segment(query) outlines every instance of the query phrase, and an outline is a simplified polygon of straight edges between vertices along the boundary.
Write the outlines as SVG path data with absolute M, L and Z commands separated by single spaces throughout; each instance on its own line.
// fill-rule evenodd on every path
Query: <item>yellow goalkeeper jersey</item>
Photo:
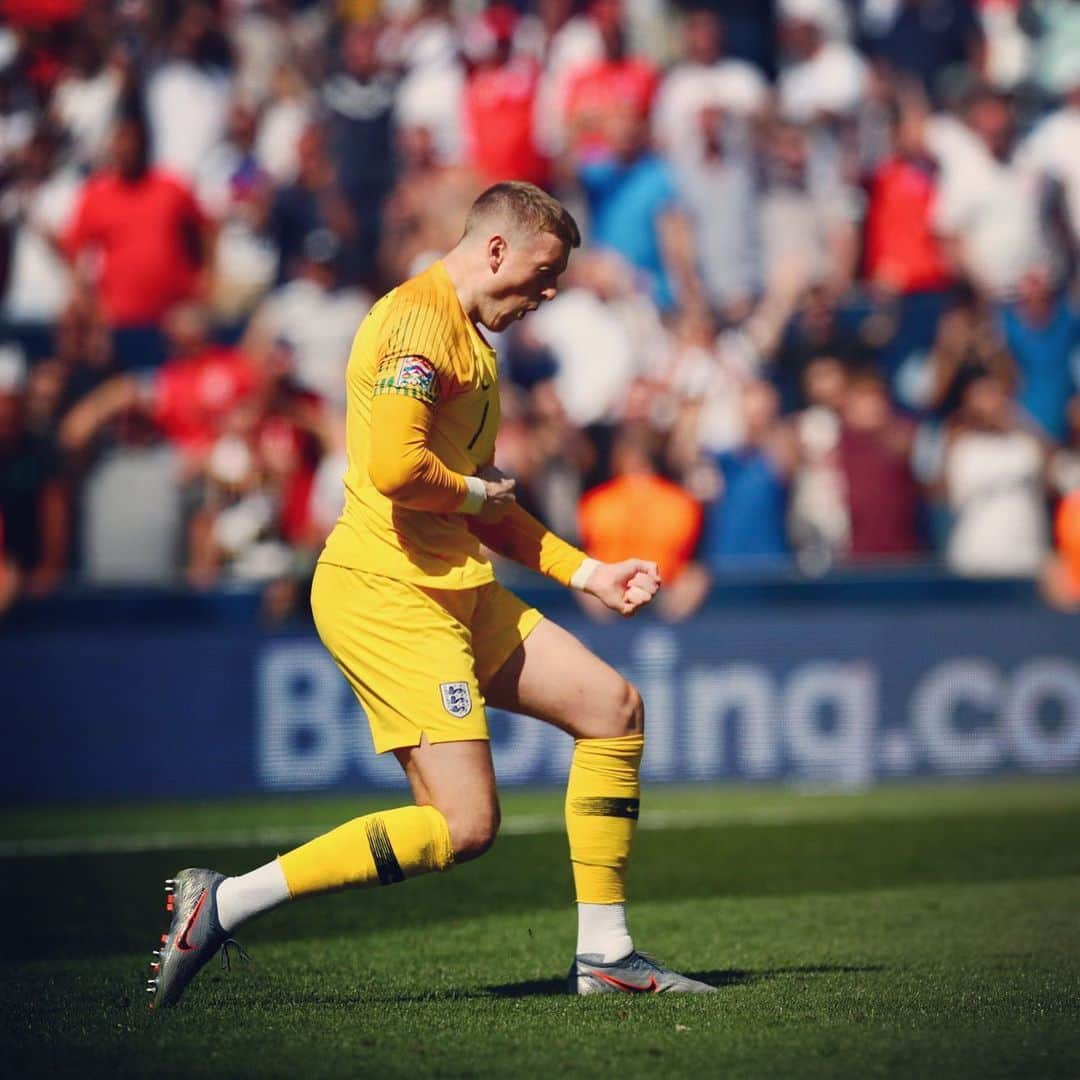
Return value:
M 374 435 L 385 442 L 373 445 L 372 416 L 375 400 L 386 395 L 410 400 L 432 410 L 425 444 L 450 473 L 447 509 L 460 503 L 466 492 L 463 476 L 474 475 L 480 466 L 492 460 L 499 419 L 496 354 L 466 316 L 442 261 L 394 289 L 375 304 L 356 333 L 347 368 L 347 466 L 344 510 L 327 541 L 320 561 L 438 588 L 466 588 L 492 581 L 493 570 L 463 514 L 408 508 L 379 492 L 371 477 L 372 457 L 382 452 L 396 455 L 406 433 L 388 425 L 377 426 Z

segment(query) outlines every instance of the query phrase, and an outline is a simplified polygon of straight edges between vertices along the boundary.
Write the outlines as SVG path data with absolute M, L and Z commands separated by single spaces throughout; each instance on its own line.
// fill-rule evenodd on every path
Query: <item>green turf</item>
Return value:
M 141 997 L 150 950 L 164 925 L 159 882 L 182 865 L 212 865 L 229 872 L 249 868 L 273 852 L 261 846 L 222 846 L 240 831 L 269 826 L 300 833 L 347 816 L 365 804 L 334 799 L 293 799 L 197 807 L 124 807 L 0 813 L 0 844 L 59 841 L 65 855 L 1 858 L 4 976 L 0 990 L 6 1075 L 290 1077 L 393 1076 L 971 1076 L 1080 1077 L 1080 783 L 1047 781 L 884 788 L 861 795 L 800 794 L 775 790 L 656 789 L 644 802 L 668 827 L 641 830 L 634 858 L 632 928 L 639 943 L 681 969 L 721 985 L 722 993 L 704 998 L 572 998 L 559 993 L 574 941 L 565 838 L 548 829 L 559 813 L 558 793 L 513 794 L 504 800 L 509 834 L 483 860 L 445 875 L 369 892 L 341 894 L 286 907 L 245 929 L 241 937 L 256 959 L 250 968 L 206 969 L 174 1012 L 150 1013 Z M 178 850 L 76 854 L 81 841 L 103 836 L 181 844 Z

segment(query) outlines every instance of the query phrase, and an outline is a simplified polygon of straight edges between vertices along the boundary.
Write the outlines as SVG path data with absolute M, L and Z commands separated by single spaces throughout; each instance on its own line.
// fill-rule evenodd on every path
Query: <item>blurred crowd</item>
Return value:
M 344 371 L 352 335 L 374 298 L 454 246 L 472 198 L 497 179 L 523 178 L 548 188 L 572 208 L 586 235 L 556 298 L 496 341 L 504 371 L 499 466 L 518 478 L 520 499 L 556 530 L 605 560 L 635 554 L 660 562 L 667 618 L 690 614 L 724 575 L 940 560 L 958 575 L 1038 578 L 1059 607 L 1080 606 L 1080 3 L 1062 0 L 499 0 L 0 0 L 0 606 L 74 582 L 260 586 L 269 614 L 292 612 L 343 499 Z

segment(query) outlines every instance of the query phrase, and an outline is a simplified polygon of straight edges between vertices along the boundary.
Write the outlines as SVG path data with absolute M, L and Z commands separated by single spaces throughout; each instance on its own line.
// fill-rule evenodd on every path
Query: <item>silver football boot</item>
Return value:
M 626 956 L 612 963 L 604 963 L 595 955 L 577 955 L 568 975 L 568 989 L 571 994 L 585 995 L 607 993 L 689 993 L 700 994 L 717 992 L 717 987 L 692 979 L 670 970 L 645 955 L 633 951 Z
M 208 869 L 191 868 L 182 870 L 165 882 L 166 910 L 173 915 L 167 932 L 162 935 L 160 948 L 152 953 L 151 970 L 153 974 L 146 986 L 150 1008 L 173 1006 L 177 1003 L 187 985 L 204 965 L 220 950 L 223 968 L 230 968 L 228 946 L 234 945 L 243 959 L 248 960 L 247 953 L 222 929 L 217 916 L 216 892 L 225 875 Z

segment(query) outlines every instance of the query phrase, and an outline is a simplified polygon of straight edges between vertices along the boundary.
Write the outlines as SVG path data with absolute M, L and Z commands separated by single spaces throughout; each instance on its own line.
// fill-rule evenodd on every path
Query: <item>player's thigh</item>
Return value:
M 531 716 L 552 724 L 578 738 L 608 738 L 638 733 L 643 730 L 644 717 L 641 699 L 635 687 L 570 633 L 545 617 L 530 632 L 491 678 L 482 685 L 487 701 L 496 707 Z
M 319 636 L 356 693 L 367 715 L 377 753 L 417 746 L 425 739 L 431 743 L 488 739 L 486 717 L 477 679 L 469 625 L 476 598 L 468 589 L 436 596 L 414 585 L 327 564 L 318 564 L 312 588 L 312 609 Z
M 394 751 L 404 770 L 417 805 L 432 805 L 447 819 L 456 861 L 464 861 L 483 853 L 493 842 L 501 820 L 489 741 L 483 740 L 430 743 L 425 736 L 418 746 L 401 748 Z

